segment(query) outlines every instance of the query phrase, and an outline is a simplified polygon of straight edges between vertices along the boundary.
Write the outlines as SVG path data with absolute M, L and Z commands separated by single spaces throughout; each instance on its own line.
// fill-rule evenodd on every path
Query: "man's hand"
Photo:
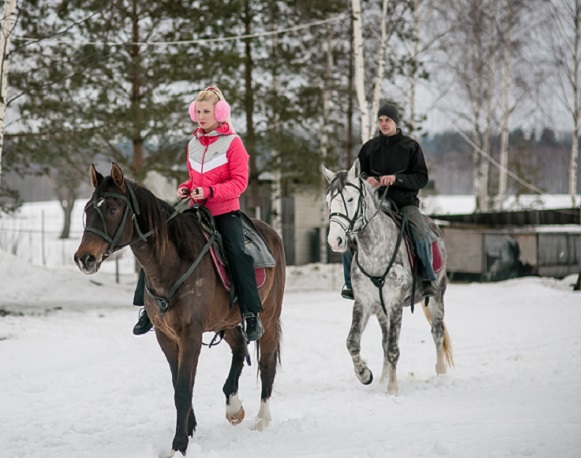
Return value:
M 378 181 L 375 177 L 371 177 L 371 176 L 367 178 L 367 181 L 373 188 L 381 186 L 380 185 L 380 181 Z
M 396 180 L 396 176 L 394 175 L 388 175 L 384 176 L 381 176 L 379 180 L 380 185 L 385 187 L 390 186 L 394 184 Z

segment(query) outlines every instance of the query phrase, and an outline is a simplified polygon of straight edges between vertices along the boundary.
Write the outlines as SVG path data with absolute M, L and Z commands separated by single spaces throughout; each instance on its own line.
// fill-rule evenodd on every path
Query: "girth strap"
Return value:
M 215 240 L 215 236 L 213 233 L 212 235 L 203 248 L 194 262 L 190 267 L 177 281 L 171 288 L 166 297 L 157 296 L 153 294 L 147 286 L 145 288 L 146 293 L 157 301 L 160 313 L 165 313 L 169 307 L 169 303 L 179 288 L 194 271 L 200 263 L 203 257 L 209 250 L 212 244 Z

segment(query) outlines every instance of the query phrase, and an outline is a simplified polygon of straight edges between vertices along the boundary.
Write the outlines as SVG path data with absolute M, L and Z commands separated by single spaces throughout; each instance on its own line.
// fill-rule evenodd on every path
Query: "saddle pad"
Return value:
M 210 247 L 210 252 L 212 260 L 222 284 L 226 291 L 230 291 L 231 280 L 225 266 L 217 254 L 214 246 Z M 258 289 L 265 285 L 266 276 L 265 267 L 255 267 L 255 273 L 256 281 Z
M 434 272 L 437 273 L 441 271 L 444 265 L 443 262 L 439 247 L 436 240 L 432 244 L 432 264 Z M 415 260 L 415 256 L 413 256 L 409 239 L 406 235 L 405 239 L 407 251 L 411 266 L 413 272 Z

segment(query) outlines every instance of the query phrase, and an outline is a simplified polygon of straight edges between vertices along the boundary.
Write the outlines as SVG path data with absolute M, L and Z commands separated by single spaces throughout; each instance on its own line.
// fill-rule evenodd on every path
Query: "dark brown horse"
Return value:
M 244 418 L 244 410 L 238 395 L 238 384 L 248 350 L 240 325 L 241 318 L 238 306 L 229 307 L 229 294 L 221 284 L 206 248 L 206 242 L 200 222 L 191 215 L 176 213 L 173 207 L 137 184 L 124 178 L 121 168 L 113 162 L 110 176 L 103 177 L 92 165 L 90 171 L 91 182 L 95 190 L 85 209 L 85 231 L 74 259 L 81 271 L 89 275 L 97 272 L 102 262 L 114 252 L 129 246 L 145 272 L 147 290 L 156 296 L 165 298 L 186 272 L 194 270 L 172 295 L 165 313 L 161 313 L 159 303 L 149 294 L 145 295 L 145 308 L 154 325 L 157 340 L 170 365 L 177 413 L 176 430 L 172 445 L 171 455 L 178 451 L 185 455 L 188 443 L 188 436 L 192 436 L 197 424 L 192 405 L 192 396 L 203 332 L 224 332 L 224 339 L 232 348 L 232 363 L 223 390 L 226 397 L 226 418 L 233 424 L 239 424 Z M 254 224 L 261 233 L 276 261 L 276 268 L 266 268 L 266 281 L 259 291 L 264 310 L 260 315 L 266 331 L 256 345 L 258 364 L 262 385 L 260 408 L 256 420 L 255 428 L 262 431 L 271 421 L 269 403 L 277 366 L 280 361 L 280 320 L 285 282 L 285 261 L 282 241 L 275 231 L 262 221 L 254 220 Z

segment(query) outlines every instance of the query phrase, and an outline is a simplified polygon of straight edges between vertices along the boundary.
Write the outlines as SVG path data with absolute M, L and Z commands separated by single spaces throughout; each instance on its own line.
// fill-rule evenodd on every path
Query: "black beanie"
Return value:
M 386 116 L 391 119 L 397 124 L 399 123 L 399 116 L 397 108 L 393 105 L 388 103 L 383 105 L 382 105 L 378 111 L 377 116 L 378 119 L 381 116 Z

